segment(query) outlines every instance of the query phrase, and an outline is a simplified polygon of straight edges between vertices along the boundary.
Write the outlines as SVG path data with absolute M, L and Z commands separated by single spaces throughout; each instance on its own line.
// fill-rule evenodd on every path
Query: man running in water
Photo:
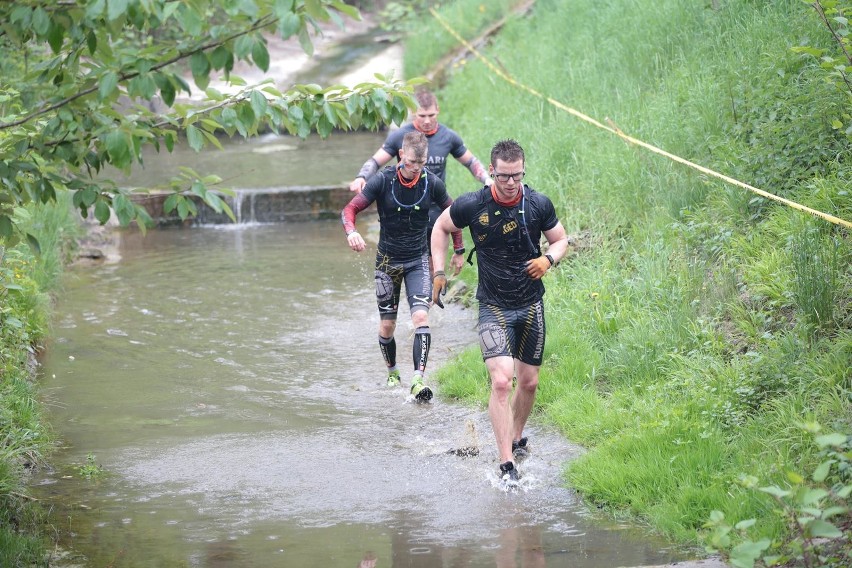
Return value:
M 542 298 L 545 290 L 541 277 L 567 253 L 567 238 L 550 199 L 522 183 L 525 173 L 525 158 L 523 148 L 513 140 L 502 140 L 492 148 L 489 172 L 494 181 L 492 186 L 462 195 L 440 215 L 434 227 L 431 244 L 434 270 L 432 301 L 442 307 L 441 295 L 446 291 L 447 281 L 444 269 L 449 234 L 468 226 L 477 255 L 480 347 L 491 381 L 489 413 L 501 463 L 499 467 L 502 478 L 515 483 L 519 477 L 514 461 L 528 454 L 527 439 L 522 434 L 534 403 L 545 341 L 545 322 Z M 542 254 L 540 243 L 542 233 L 549 244 L 546 254 Z M 517 384 L 513 392 L 513 380 L 516 376 Z
M 428 140 L 428 156 L 426 167 L 442 181 L 446 183 L 446 173 L 447 157 L 451 155 L 467 168 L 475 179 L 486 185 L 490 185 L 492 181 L 482 164 L 465 145 L 461 137 L 454 131 L 445 125 L 438 123 L 439 108 L 435 95 L 428 90 L 420 90 L 415 95 L 418 105 L 413 120 L 388 135 L 383 145 L 362 167 L 357 176 L 349 185 L 350 191 L 358 192 L 362 191 L 367 181 L 373 177 L 382 167 L 399 154 L 404 135 L 413 131 L 423 132 Z M 427 232 L 427 241 L 430 237 L 432 226 L 442 210 L 438 204 L 433 203 L 429 213 L 429 228 Z M 462 245 L 454 251 L 463 255 L 465 250 Z
M 415 334 L 413 346 L 414 374 L 410 391 L 418 401 L 429 401 L 432 397 L 432 391 L 423 381 L 431 340 L 428 318 L 431 296 L 428 243 L 426 233 L 429 222 L 429 209 L 434 204 L 445 210 L 452 202 L 442 180 L 426 169 L 428 143 L 425 135 L 417 130 L 404 135 L 398 166 L 387 166 L 371 178 L 360 193 L 352 198 L 340 215 L 349 245 L 356 253 L 365 250 L 366 243 L 355 227 L 356 215 L 375 201 L 379 217 L 380 233 L 376 257 L 375 278 L 376 294 L 380 318 L 379 331 L 379 346 L 388 370 L 387 386 L 400 385 L 400 376 L 396 360 L 396 343 L 394 338 L 401 288 L 404 281 Z M 455 254 L 451 261 L 458 274 L 464 261 L 462 254 Z M 453 233 L 454 248 L 462 248 L 461 230 Z

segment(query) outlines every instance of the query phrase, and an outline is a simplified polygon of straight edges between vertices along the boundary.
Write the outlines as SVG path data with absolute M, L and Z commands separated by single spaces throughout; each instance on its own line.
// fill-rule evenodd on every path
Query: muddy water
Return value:
M 438 391 L 433 404 L 412 404 L 403 388 L 387 390 L 376 338 L 378 321 L 372 291 L 372 255 L 350 252 L 338 223 L 318 223 L 206 228 L 125 234 L 120 243 L 121 262 L 74 270 L 67 279 L 43 372 L 43 389 L 52 422 L 65 448 L 52 458 L 56 469 L 35 481 L 38 496 L 56 504 L 51 518 L 71 553 L 60 563 L 99 566 L 370 567 L 439 567 L 462 566 L 601 568 L 663 563 L 678 557 L 643 532 L 590 518 L 572 491 L 561 486 L 560 468 L 579 451 L 556 434 L 533 424 L 533 454 L 524 464 L 521 490 L 507 492 L 496 479 L 497 460 L 485 411 L 453 404 Z M 433 311 L 432 369 L 475 342 L 473 310 L 452 307 Z M 403 309 L 397 334 L 405 384 L 410 381 L 411 324 Z M 470 445 L 482 449 L 478 456 L 461 458 L 446 451 Z M 80 473 L 87 463 L 102 467 L 103 473 L 86 480 Z

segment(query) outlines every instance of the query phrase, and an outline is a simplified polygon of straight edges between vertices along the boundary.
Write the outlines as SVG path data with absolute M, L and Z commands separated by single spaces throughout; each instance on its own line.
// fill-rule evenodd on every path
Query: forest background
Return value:
M 495 140 L 510 137 L 520 141 L 527 153 L 527 184 L 550 195 L 574 245 L 572 254 L 545 278 L 548 336 L 535 419 L 555 426 L 588 451 L 566 466 L 566 481 L 594 507 L 647 524 L 678 542 L 722 551 L 734 565 L 848 566 L 852 448 L 852 244 L 847 223 L 852 217 L 852 95 L 848 33 L 849 2 L 640 0 L 614 3 L 538 0 L 525 17 L 512 17 L 480 52 L 515 84 L 474 56 L 456 60 L 439 91 L 442 116 L 478 155 L 487 155 Z M 73 229 L 67 207 L 41 207 L 21 215 L 41 243 L 43 254 L 36 258 L 24 244 L 8 249 L 0 267 L 3 388 L 0 545 L 35 555 L 42 539 L 21 537 L 21 528 L 36 526 L 20 473 L 25 464 L 40 464 L 49 445 L 49 427 L 40 420 L 36 387 L 26 379 L 26 352 L 49 332 L 49 292 L 63 264 L 62 244 Z M 413 30 L 400 19 L 396 30 L 405 33 L 405 77 L 421 76 L 459 43 L 420 1 L 385 6 L 418 16 Z M 564 111 L 554 100 L 690 161 L 847 222 L 837 224 L 778 203 L 647 151 Z M 487 377 L 474 346 L 438 372 L 442 394 L 481 406 L 487 399 Z M 511 4 L 457 0 L 436 10 L 453 29 L 470 39 L 507 14 Z M 448 169 L 448 186 L 458 194 L 469 182 L 464 172 Z M 468 267 L 463 279 L 475 284 L 475 271 Z

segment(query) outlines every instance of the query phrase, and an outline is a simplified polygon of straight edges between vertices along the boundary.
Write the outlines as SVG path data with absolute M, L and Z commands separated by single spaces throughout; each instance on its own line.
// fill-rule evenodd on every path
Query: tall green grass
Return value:
M 40 464 L 51 443 L 50 428 L 42 417 L 32 370 L 33 357 L 40 343 L 48 335 L 51 307 L 50 292 L 56 288 L 69 251 L 70 238 L 81 230 L 75 220 L 68 200 L 60 199 L 58 203 L 38 206 L 16 211 L 16 219 L 24 230 L 37 238 L 41 250 L 38 254 L 25 243 L 8 248 L 0 240 L 0 555 L 4 566 L 27 566 L 41 564 L 45 545 L 41 540 L 41 512 L 37 504 L 27 498 L 25 483 L 27 468 Z
M 458 45 L 457 40 L 447 33 L 444 27 L 430 15 L 424 13 L 409 25 L 403 62 L 404 73 L 406 77 L 414 77 L 424 75 L 433 70 L 436 62 L 449 53 Z M 454 22 L 454 30 L 462 37 L 469 41 L 473 40 L 487 28 L 504 17 L 515 7 L 523 4 L 525 0 L 458 0 L 436 6 L 441 16 Z M 428 6 L 429 2 L 423 2 L 422 6 Z
M 749 490 L 743 479 L 784 485 L 788 469 L 807 473 L 816 463 L 814 443 L 797 425 L 804 420 L 820 422 L 826 427 L 851 434 L 852 304 L 852 243 L 847 232 L 671 162 L 590 125 L 507 83 L 481 62 L 470 58 L 439 94 L 443 118 L 478 156 L 487 158 L 494 141 L 510 137 L 519 141 L 527 151 L 527 184 L 550 195 L 569 234 L 591 234 L 592 249 L 580 251 L 545 278 L 548 337 L 536 410 L 537 416 L 590 450 L 567 465 L 566 482 L 615 515 L 630 514 L 685 544 L 697 544 L 710 511 L 721 510 L 730 519 L 758 518 L 757 530 L 773 535 L 783 531 L 768 496 Z M 688 0 L 601 2 L 540 0 L 528 18 L 515 18 L 481 51 L 518 81 L 602 122 L 608 117 L 626 133 L 705 166 L 843 218 L 852 218 L 850 147 L 829 125 L 838 101 L 812 64 L 789 51 L 802 40 L 830 43 L 808 7 L 798 1 L 705 3 Z M 443 393 L 484 405 L 489 390 L 474 347 L 440 373 Z M 454 195 L 473 189 L 468 173 L 450 167 L 447 186 Z M 467 267 L 465 277 L 474 282 L 475 271 Z

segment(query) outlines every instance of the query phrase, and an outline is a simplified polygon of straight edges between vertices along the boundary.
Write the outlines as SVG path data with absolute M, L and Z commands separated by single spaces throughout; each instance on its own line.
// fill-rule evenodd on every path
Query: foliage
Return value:
M 840 296 L 840 261 L 838 257 L 839 244 L 836 239 L 822 234 L 817 227 L 810 223 L 804 226 L 802 230 L 793 236 L 791 246 L 795 279 L 794 294 L 801 315 L 816 329 L 829 329 L 834 323 L 834 313 L 837 300 Z
M 823 567 L 848 567 L 852 561 L 852 544 L 848 530 L 852 524 L 852 511 L 849 506 L 852 492 L 852 444 L 848 435 L 839 433 L 819 434 L 821 428 L 817 423 L 803 424 L 802 428 L 812 433 L 816 444 L 820 449 L 818 456 L 822 461 L 814 469 L 808 478 L 793 471 L 787 471 L 787 487 L 773 485 L 757 488 L 758 480 L 752 476 L 744 476 L 742 483 L 750 489 L 770 495 L 776 503 L 773 513 L 780 517 L 789 530 L 780 538 L 752 537 L 748 531 L 757 523 L 756 519 L 741 520 L 731 527 L 722 511 L 713 511 L 705 527 L 710 529 L 707 538 L 709 552 L 721 552 L 734 568 L 743 568 L 800 565 L 808 568 Z
M 620 519 L 629 516 L 689 546 L 715 509 L 730 519 L 755 519 L 754 538 L 781 538 L 788 528 L 772 511 L 772 498 L 736 483 L 743 473 L 779 485 L 786 471 L 809 471 L 819 463 L 809 439 L 796 425 L 803 420 L 830 423 L 833 431 L 850 433 L 852 336 L 852 242 L 848 230 L 716 181 L 623 142 L 503 81 L 479 61 L 470 58 L 439 94 L 443 120 L 461 134 L 475 155 L 486 155 L 494 141 L 511 136 L 526 150 L 526 183 L 550 196 L 574 244 L 569 257 L 546 276 L 547 341 L 531 436 L 545 422 L 588 450 L 566 465 L 566 481 L 588 501 Z M 538 1 L 528 18 L 511 19 L 481 52 L 519 82 L 603 122 L 609 116 L 624 132 L 707 167 L 846 220 L 852 219 L 852 173 L 848 139 L 830 123 L 838 101 L 835 86 L 826 84 L 821 71 L 789 50 L 804 37 L 826 44 L 824 27 L 799 0 L 706 2 L 671 0 L 622 3 Z M 441 391 L 463 400 L 487 401 L 477 347 L 440 372 Z M 809 300 L 831 309 L 832 321 L 817 329 L 806 315 Z M 470 188 L 465 172 L 448 169 L 448 185 L 454 196 Z M 466 267 L 461 277 L 475 286 L 475 273 Z M 549 49 L 529 49 L 530 38 Z M 814 254 L 828 260 L 816 266 Z
M 22 204 L 52 202 L 60 192 L 71 191 L 75 208 L 105 224 L 113 211 L 123 225 L 135 220 L 142 226 L 150 220 L 142 208 L 130 201 L 128 191 L 99 175 L 107 164 L 125 172 L 142 161 L 142 147 L 171 151 L 183 135 L 193 150 L 220 145 L 217 135 L 251 137 L 267 127 L 303 137 L 314 131 L 326 137 L 335 129 L 374 128 L 393 122 L 402 123 L 412 106 L 411 85 L 377 75 L 377 83 L 362 83 L 350 89 L 342 86 L 296 85 L 282 92 L 269 81 L 252 87 L 232 72 L 240 61 L 267 71 L 270 61 L 265 34 L 274 32 L 284 38 L 297 37 L 304 51 L 312 53 L 310 30 L 329 20 L 343 26 L 343 16 L 359 18 L 357 10 L 339 0 L 248 1 L 200 0 L 182 3 L 163 0 L 92 0 L 59 3 L 33 0 L 0 3 L 0 53 L 13 61 L 3 63 L 4 69 L 18 69 L 22 72 L 3 74 L 0 87 L 0 237 L 11 243 L 19 236 L 12 211 Z M 226 204 L 209 189 L 219 178 L 197 176 L 181 184 L 168 204 L 184 217 L 193 212 L 182 191 L 233 217 Z M 191 94 L 191 88 L 182 75 L 181 65 L 188 66 L 193 82 L 206 96 L 199 105 L 179 101 L 180 93 Z M 211 77 L 220 72 L 236 91 L 227 95 L 209 86 Z
M 852 14 L 852 4 L 845 0 L 801 0 L 812 6 L 821 23 L 826 27 L 834 43 L 833 49 L 810 46 L 796 46 L 790 49 L 797 53 L 802 53 L 815 58 L 820 62 L 820 67 L 827 73 L 826 80 L 832 83 L 840 92 L 845 104 L 841 103 L 837 116 L 832 121 L 833 128 L 843 131 L 852 140 L 852 43 L 849 36 L 850 29 L 847 16 Z
M 87 454 L 86 462 L 77 468 L 80 476 L 87 479 L 91 479 L 99 477 L 103 474 L 103 469 L 101 465 L 97 463 L 96 458 L 92 453 Z
M 397 22 L 392 30 L 406 37 L 406 48 L 404 56 L 404 69 L 406 76 L 411 77 L 425 74 L 436 71 L 435 66 L 446 56 L 460 47 L 458 41 L 447 33 L 443 26 L 429 15 L 428 8 L 435 8 L 443 17 L 452 21 L 457 32 L 467 40 L 472 41 L 489 26 L 511 15 L 513 9 L 525 0 L 457 0 L 439 5 L 423 0 L 408 0 L 388 4 L 386 11 L 392 22 Z
M 394 40 L 402 39 L 406 35 L 414 31 L 419 22 L 421 15 L 427 13 L 428 9 L 431 4 L 428 0 L 404 0 L 402 1 L 391 1 L 383 8 L 380 14 L 380 24 L 381 28 L 389 33 Z
M 44 557 L 43 544 L 38 537 L 43 529 L 43 510 L 27 497 L 25 472 L 42 462 L 42 456 L 51 442 L 48 424 L 42 418 L 34 381 L 30 375 L 35 352 L 48 332 L 50 305 L 47 291 L 54 290 L 69 249 L 68 241 L 80 229 L 70 207 L 70 195 L 60 195 L 57 202 L 15 209 L 15 219 L 27 232 L 33 234 L 42 245 L 38 255 L 23 242 L 12 248 L 0 247 L 0 556 L 14 566 L 38 565 Z

